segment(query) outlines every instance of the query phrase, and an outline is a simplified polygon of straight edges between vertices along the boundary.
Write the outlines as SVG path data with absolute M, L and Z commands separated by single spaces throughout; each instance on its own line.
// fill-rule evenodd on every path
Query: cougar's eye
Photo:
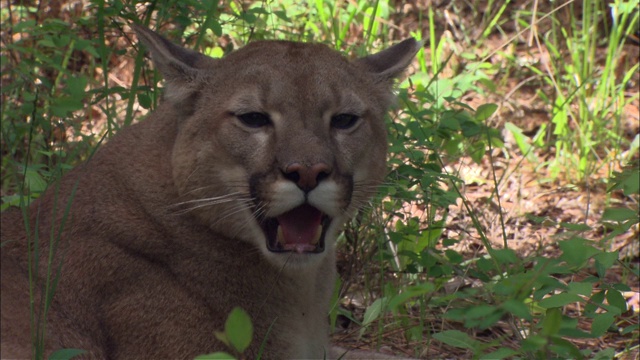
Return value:
M 245 126 L 253 128 L 257 128 L 266 126 L 272 123 L 268 114 L 256 112 L 251 112 L 249 113 L 241 114 L 236 116 Z
M 331 127 L 338 129 L 348 129 L 352 127 L 357 123 L 360 118 L 359 116 L 351 114 L 339 114 L 331 117 Z

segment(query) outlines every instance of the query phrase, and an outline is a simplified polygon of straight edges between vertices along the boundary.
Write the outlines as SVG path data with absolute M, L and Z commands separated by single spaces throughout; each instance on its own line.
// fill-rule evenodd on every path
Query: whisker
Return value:
M 233 192 L 235 193 L 230 193 L 225 195 L 214 197 L 199 199 L 190 200 L 170 205 L 167 207 L 177 207 L 183 205 L 212 201 L 214 201 L 225 200 L 221 202 L 223 202 L 232 201 L 237 199 L 237 195 L 242 194 L 241 192 Z
M 229 210 L 232 210 L 225 215 L 217 219 L 211 226 L 215 226 L 216 225 L 221 221 L 227 218 L 250 208 L 248 207 L 246 203 L 240 203 L 235 205 L 232 209 Z

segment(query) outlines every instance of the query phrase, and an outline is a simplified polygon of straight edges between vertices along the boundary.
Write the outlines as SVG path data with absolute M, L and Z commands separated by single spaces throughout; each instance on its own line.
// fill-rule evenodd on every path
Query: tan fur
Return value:
M 368 201 L 385 174 L 386 135 L 383 118 L 391 99 L 390 84 L 405 68 L 420 46 L 412 38 L 383 52 L 350 62 L 326 46 L 285 42 L 255 42 L 218 61 L 179 47 L 146 29 L 135 28 L 142 42 L 147 46 L 166 81 L 165 100 L 146 120 L 122 130 L 82 165 L 69 172 L 28 208 L 29 233 L 19 210 L 2 213 L 1 254 L 2 358 L 30 358 L 27 232 L 32 240 L 38 223 L 41 252 L 48 255 L 48 240 L 62 230 L 53 264 L 63 263 L 62 274 L 47 320 L 47 354 L 59 348 L 87 349 L 92 359 L 179 359 L 227 349 L 213 334 L 221 329 L 232 307 L 240 306 L 251 316 L 256 333 L 246 358 L 254 358 L 266 336 L 264 359 L 321 358 L 329 351 L 327 314 L 335 280 L 335 238 L 344 222 Z M 273 218 L 306 202 L 333 219 L 325 237 L 325 249 L 322 253 L 270 252 L 257 218 Z M 237 116 L 252 112 L 268 113 L 271 124 L 254 128 L 242 123 Z M 344 112 L 361 116 L 354 127 L 342 130 L 331 126 L 331 117 Z M 42 255 L 36 286 L 43 286 L 47 258 Z M 70 202 L 69 216 L 62 215 Z

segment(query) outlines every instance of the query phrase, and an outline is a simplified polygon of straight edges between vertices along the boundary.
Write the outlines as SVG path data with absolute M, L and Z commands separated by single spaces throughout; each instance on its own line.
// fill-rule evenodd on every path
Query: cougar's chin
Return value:
M 303 204 L 284 213 L 276 217 L 259 219 L 258 221 L 266 239 L 266 248 L 273 253 L 278 253 L 291 252 L 301 254 L 315 254 L 324 252 L 325 248 L 325 237 L 328 229 L 333 219 L 318 209 L 308 204 Z

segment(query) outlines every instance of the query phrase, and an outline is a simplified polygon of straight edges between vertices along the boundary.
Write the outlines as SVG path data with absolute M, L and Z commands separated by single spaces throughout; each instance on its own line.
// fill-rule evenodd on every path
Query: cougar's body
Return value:
M 391 100 L 390 88 L 393 78 L 401 74 L 419 47 L 410 39 L 381 53 L 350 62 L 326 46 L 285 42 L 257 42 L 218 60 L 176 46 L 149 30 L 136 28 L 142 42 L 150 49 L 156 66 L 165 76 L 165 100 L 146 120 L 122 130 L 83 164 L 70 171 L 25 210 L 27 221 L 19 209 L 2 213 L 1 254 L 2 358 L 30 358 L 33 350 L 29 304 L 29 244 L 38 243 L 40 258 L 34 273 L 36 321 L 45 287 L 50 240 L 54 243 L 53 270 L 62 263 L 60 277 L 46 320 L 46 354 L 61 348 L 85 349 L 87 358 L 120 359 L 147 358 L 188 358 L 216 351 L 230 351 L 213 333 L 222 330 L 228 313 L 238 305 L 250 315 L 254 328 L 254 338 L 244 357 L 254 358 L 265 341 L 262 359 L 317 358 L 339 356 L 329 347 L 327 315 L 335 281 L 335 239 L 343 223 L 368 201 L 385 174 L 386 138 L 383 117 Z

